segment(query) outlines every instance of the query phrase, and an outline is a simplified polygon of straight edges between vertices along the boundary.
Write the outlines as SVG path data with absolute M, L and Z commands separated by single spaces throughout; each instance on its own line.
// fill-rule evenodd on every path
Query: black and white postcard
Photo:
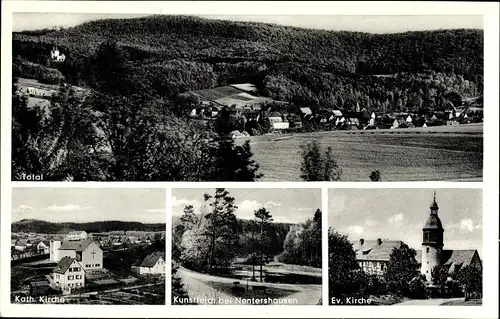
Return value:
M 11 302 L 25 304 L 72 304 L 123 305 L 165 304 L 165 227 L 165 191 L 161 189 L 106 189 L 54 188 L 14 188 L 12 202 L 11 247 Z
M 482 189 L 402 189 L 329 189 L 329 231 L 328 235 L 329 263 L 329 305 L 482 305 L 483 285 L 482 236 L 483 230 Z
M 344 16 L 216 15 L 37 13 L 14 13 L 12 39 L 12 181 L 371 181 L 481 181 L 483 176 L 484 37 L 482 16 Z M 315 165 L 313 158 L 324 158 L 323 165 Z
M 194 304 L 199 305 L 322 305 L 322 226 L 321 189 L 229 189 L 219 188 L 217 189 L 174 189 L 172 203 L 173 220 L 172 227 L 172 305 Z

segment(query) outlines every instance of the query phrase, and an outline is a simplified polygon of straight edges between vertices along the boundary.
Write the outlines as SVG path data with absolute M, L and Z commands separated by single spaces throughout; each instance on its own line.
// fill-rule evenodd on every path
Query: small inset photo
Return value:
M 320 189 L 230 189 L 218 188 L 216 189 L 174 189 L 172 196 L 173 231 L 172 242 L 172 305 L 322 305 L 322 249 L 321 232 L 322 218 Z
M 165 200 L 165 193 L 164 189 L 44 188 L 12 188 L 11 259 L 11 303 L 22 304 L 92 304 L 115 305 L 146 305 L 165 304 L 165 231 L 166 227 Z
M 329 305 L 449 305 L 453 306 L 472 305 L 482 305 L 483 268 L 482 263 L 482 189 L 329 189 L 328 269 L 329 281 Z

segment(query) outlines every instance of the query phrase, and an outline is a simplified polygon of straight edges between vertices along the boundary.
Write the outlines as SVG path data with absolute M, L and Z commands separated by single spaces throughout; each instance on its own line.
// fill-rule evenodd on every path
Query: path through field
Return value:
M 205 283 L 224 283 L 231 284 L 236 280 L 231 278 L 221 277 L 203 274 L 188 270 L 179 266 L 178 273 L 188 293 L 191 298 L 219 298 L 229 300 L 234 299 L 234 297 L 215 288 Z M 294 290 L 295 292 L 285 297 L 288 299 L 296 298 L 299 305 L 316 305 L 319 301 L 322 294 L 321 285 L 303 285 L 281 284 L 250 282 L 249 286 L 262 286 L 278 288 L 290 290 Z M 246 285 L 246 282 L 241 282 L 241 285 Z

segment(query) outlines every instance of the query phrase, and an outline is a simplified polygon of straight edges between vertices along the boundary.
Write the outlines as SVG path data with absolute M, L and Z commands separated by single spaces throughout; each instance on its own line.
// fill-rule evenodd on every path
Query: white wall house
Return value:
M 37 251 L 43 254 L 49 254 L 50 252 L 50 243 L 51 242 L 43 240 L 45 241 L 40 241 L 37 245 Z
M 84 231 L 71 231 L 67 234 L 66 239 L 69 240 L 83 240 L 88 238 L 88 234 Z
M 146 258 L 138 265 L 132 267 L 138 274 L 143 275 L 149 275 L 147 274 L 156 275 L 165 275 L 165 262 L 164 253 L 160 252 L 155 252 L 145 257 Z
M 53 271 L 53 279 L 56 285 L 61 288 L 64 294 L 69 294 L 74 289 L 81 288 L 85 286 L 85 271 L 82 266 L 75 258 L 67 257 L 63 257 Z

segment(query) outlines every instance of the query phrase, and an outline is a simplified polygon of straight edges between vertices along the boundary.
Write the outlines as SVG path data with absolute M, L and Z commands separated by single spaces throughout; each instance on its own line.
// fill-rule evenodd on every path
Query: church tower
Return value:
M 421 273 L 426 276 L 428 282 L 432 281 L 432 269 L 436 266 L 440 264 L 443 246 L 443 234 L 444 230 L 441 221 L 438 216 L 438 210 L 439 208 L 436 201 L 436 192 L 434 192 L 434 198 L 430 208 L 430 215 L 425 225 L 422 230 L 423 231 L 422 252 L 421 269 Z

